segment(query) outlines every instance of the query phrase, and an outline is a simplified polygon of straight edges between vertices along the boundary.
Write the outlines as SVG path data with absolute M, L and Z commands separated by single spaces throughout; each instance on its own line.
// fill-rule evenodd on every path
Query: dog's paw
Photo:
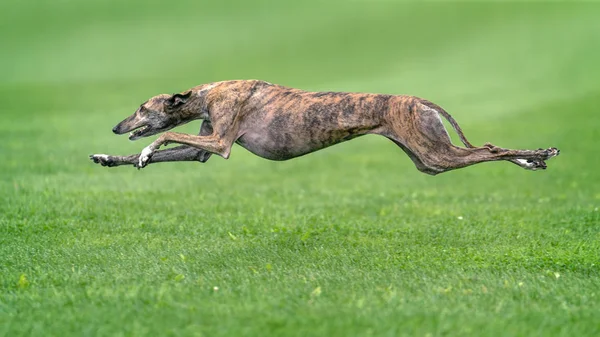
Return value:
M 138 160 L 137 168 L 140 169 L 145 167 L 149 162 L 154 152 L 154 151 L 151 146 L 147 146 L 149 147 L 144 148 L 141 153 Z
M 111 156 L 104 154 L 95 154 L 89 156 L 90 160 L 94 161 L 93 162 L 101 165 L 110 167 L 115 166 L 115 163 Z
M 539 157 L 539 159 L 545 161 L 549 159 L 559 155 L 560 151 L 556 148 L 552 147 L 552 148 L 545 149 L 541 149 L 541 148 L 536 151 L 536 153 Z
M 544 170 L 548 167 L 547 166 L 545 162 L 541 160 L 531 160 L 517 159 L 517 160 L 523 168 L 530 170 L 536 171 L 537 170 Z
M 553 147 L 546 150 L 545 149 L 547 156 L 546 160 L 559 155 L 560 154 L 560 150 L 556 148 Z

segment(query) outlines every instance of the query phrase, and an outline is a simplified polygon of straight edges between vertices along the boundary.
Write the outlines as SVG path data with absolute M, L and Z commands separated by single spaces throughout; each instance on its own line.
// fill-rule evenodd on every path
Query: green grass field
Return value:
M 27 1 L 7 0 L 0 7 L 0 336 L 600 336 L 600 86 L 600 3 L 412 3 L 388 1 L 168 2 L 132 0 Z M 208 81 L 255 78 L 310 90 L 357 91 L 417 95 L 432 100 L 454 115 L 473 144 L 489 142 L 508 148 L 559 147 L 562 155 L 548 162 L 548 171 L 529 172 L 509 163 L 487 163 L 433 177 L 418 172 L 403 151 L 382 137 L 368 136 L 287 162 L 270 162 L 235 146 L 229 161 L 215 156 L 206 163 L 160 163 L 138 171 L 131 167 L 103 168 L 87 160 L 91 153 L 129 154 L 138 152 L 154 138 L 132 142 L 112 134 L 111 128 L 150 96 L 181 91 Z M 199 122 L 178 129 L 195 134 Z

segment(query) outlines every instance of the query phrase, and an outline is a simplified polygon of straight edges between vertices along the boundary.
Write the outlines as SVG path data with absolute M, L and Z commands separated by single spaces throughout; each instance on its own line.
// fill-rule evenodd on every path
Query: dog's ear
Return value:
M 171 108 L 179 106 L 185 104 L 190 97 L 191 97 L 192 92 L 191 90 L 183 94 L 176 93 L 178 94 L 173 94 L 171 97 L 166 100 L 166 104 Z

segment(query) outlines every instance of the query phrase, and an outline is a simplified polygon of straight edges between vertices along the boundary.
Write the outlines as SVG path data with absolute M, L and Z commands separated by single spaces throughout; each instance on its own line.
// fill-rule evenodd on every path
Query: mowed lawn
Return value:
M 388 1 L 167 2 L 151 1 L 5 1 L 0 5 L 0 295 L 0 336 L 600 336 L 600 155 L 600 64 L 600 5 L 589 3 L 550 4 L 412 3 Z M 548 162 L 548 171 L 530 172 L 506 162 L 483 164 L 433 177 L 419 172 L 400 148 L 382 137 L 368 136 L 287 162 L 269 162 L 235 146 L 229 161 L 215 156 L 206 163 L 160 163 L 138 171 L 131 167 L 105 168 L 88 161 L 91 153 L 129 154 L 139 152 L 152 138 L 132 142 L 112 134 L 111 128 L 154 94 L 179 92 L 202 82 L 254 78 L 310 90 L 359 91 L 417 95 L 434 101 L 453 114 L 472 143 L 517 148 L 559 147 L 562 155 Z M 199 122 L 177 129 L 195 134 Z

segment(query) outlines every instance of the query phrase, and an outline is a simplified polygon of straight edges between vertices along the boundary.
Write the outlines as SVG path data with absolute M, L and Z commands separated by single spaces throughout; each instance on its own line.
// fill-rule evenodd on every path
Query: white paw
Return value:
M 531 170 L 537 170 L 537 164 L 532 161 L 530 161 L 522 159 L 517 159 L 517 160 L 521 165 L 523 168 Z
M 153 150 L 151 146 L 147 146 L 147 147 L 143 149 L 140 155 L 138 163 L 138 169 L 141 168 L 145 167 L 148 163 L 154 151 Z
M 544 161 L 534 160 L 533 160 L 516 159 L 520 164 L 523 168 L 530 170 L 536 171 L 537 170 L 545 170 L 547 167 Z
M 92 154 L 92 159 L 99 160 L 108 160 L 108 158 L 109 156 L 105 154 L 94 154 L 93 156 Z
M 103 166 L 115 166 L 114 162 L 110 156 L 105 154 L 93 154 L 95 155 L 90 155 L 89 158 L 95 163 L 100 164 Z
M 527 160 L 521 159 L 515 159 L 525 168 L 530 169 L 534 166 L 533 163 L 534 162 L 528 162 Z

